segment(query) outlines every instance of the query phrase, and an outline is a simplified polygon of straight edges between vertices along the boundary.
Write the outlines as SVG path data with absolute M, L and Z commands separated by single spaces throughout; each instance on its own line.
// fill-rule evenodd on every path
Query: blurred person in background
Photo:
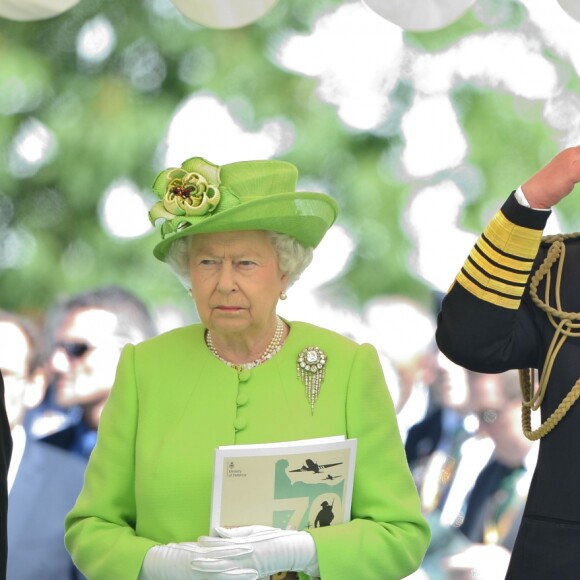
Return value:
M 461 489 L 455 479 L 457 474 L 463 472 L 472 473 L 478 466 L 474 464 L 472 451 L 474 430 L 467 421 L 468 409 L 468 389 L 465 369 L 456 365 L 443 355 L 432 341 L 428 354 L 424 358 L 423 377 L 429 388 L 428 407 L 425 417 L 410 427 L 405 442 L 405 452 L 416 484 L 419 490 L 424 513 L 441 513 L 446 505 L 448 512 L 454 504 L 457 510 L 457 498 L 467 491 L 463 486 L 470 484 L 467 478 L 461 477 Z
M 397 580 L 419 568 L 430 535 L 405 457 L 394 410 L 376 349 L 310 323 L 285 321 L 277 313 L 278 302 L 310 262 L 314 250 L 336 218 L 338 206 L 332 197 L 321 193 L 296 191 L 298 172 L 294 165 L 278 160 L 246 161 L 217 166 L 197 156 L 159 173 L 152 187 L 161 200 L 150 212 L 151 221 L 162 218 L 162 240 L 154 249 L 155 256 L 171 265 L 192 295 L 201 323 L 176 329 L 122 351 L 115 383 L 100 420 L 98 441 L 88 465 L 84 487 L 66 521 L 66 543 L 77 564 L 89 577 L 161 580 L 172 578 L 254 580 L 260 577 L 297 578 L 297 572 L 330 580 Z M 216 536 L 209 537 L 214 449 L 221 445 L 277 442 L 339 435 L 358 439 L 351 521 L 300 531 L 258 526 L 211 530 Z
M 466 502 L 464 512 L 457 528 L 472 544 L 444 560 L 442 567 L 455 580 L 469 580 L 475 577 L 485 580 L 492 580 L 505 577 L 529 488 L 531 477 L 537 457 L 537 448 L 524 436 L 521 426 L 521 391 L 518 371 L 512 370 L 497 374 L 468 373 L 470 411 L 479 419 L 479 437 L 489 437 L 494 444 L 493 454 L 478 476 Z
M 363 320 L 372 333 L 369 337 L 371 342 L 376 345 L 380 354 L 385 356 L 391 363 L 397 374 L 396 412 L 402 439 L 406 439 L 409 427 L 424 418 L 428 407 L 429 391 L 424 372 L 427 357 L 434 340 L 435 318 L 421 303 L 404 296 L 392 295 L 375 298 L 366 304 L 363 313 Z
M 5 378 L 5 397 L 8 420 L 14 445 L 7 481 L 9 493 L 8 506 L 8 554 L 7 577 L 11 580 L 29 580 L 36 577 L 45 580 L 70 580 L 83 578 L 74 565 L 64 545 L 64 517 L 71 508 L 82 486 L 85 462 L 69 453 L 28 437 L 23 426 L 26 411 L 41 401 L 45 388 L 45 375 L 39 365 L 38 350 L 38 334 L 34 325 L 25 318 L 0 310 L 0 367 Z
M 453 522 L 432 521 L 433 538 L 423 565 L 431 579 L 469 580 L 476 577 L 482 580 L 494 580 L 505 577 L 511 551 L 522 514 L 536 456 L 530 441 L 526 439 L 521 430 L 521 392 L 518 371 L 508 371 L 500 374 L 484 374 L 468 372 L 469 398 L 468 404 L 472 419 L 477 419 L 477 438 L 489 440 L 493 445 L 489 460 L 475 473 L 476 479 L 463 500 L 461 509 Z M 485 450 L 471 451 L 485 457 Z
M 580 406 L 577 401 L 580 390 L 580 370 L 578 322 L 580 318 L 580 235 L 576 233 L 542 237 L 553 207 L 566 198 L 580 181 L 580 145 L 563 150 L 511 194 L 483 231 L 442 302 L 436 335 L 440 349 L 457 363 L 477 372 L 499 372 L 511 369 L 522 369 L 523 430 L 529 439 L 540 440 L 537 463 L 507 574 L 508 580 L 557 578 L 561 580 L 577 580 L 580 566 L 580 503 L 579 498 L 580 470 L 577 458 L 580 453 Z M 540 409 L 541 425 L 532 430 L 530 413 Z M 537 390 L 532 377 L 536 370 L 541 374 Z
M 2 359 L 6 356 L 2 354 L 4 349 L 3 345 L 0 342 L 0 578 L 4 579 L 6 575 L 7 543 L 7 507 L 8 497 L 7 480 L 12 450 L 12 441 L 9 424 L 6 411 L 4 391 L 4 382 L 2 372 Z
M 154 322 L 145 304 L 132 292 L 116 286 L 105 286 L 59 300 L 47 312 L 45 330 L 48 351 L 47 366 L 49 393 L 41 413 L 36 414 L 29 429 L 41 440 L 88 458 L 95 444 L 100 416 L 114 381 L 115 371 L 122 348 L 129 343 L 137 343 L 156 334 Z
M 441 516 L 444 521 L 454 520 L 473 481 L 469 474 L 477 474 L 482 465 L 478 463 L 482 450 L 474 448 L 481 446 L 472 438 L 476 431 L 468 420 L 468 390 L 466 370 L 448 359 L 436 346 L 433 327 L 431 339 L 422 358 L 422 378 L 426 386 L 427 398 L 426 410 L 422 418 L 409 428 L 405 442 L 405 452 L 420 494 L 423 512 L 428 515 L 433 513 L 437 521 Z M 434 290 L 432 294 L 433 320 L 439 311 L 443 293 Z

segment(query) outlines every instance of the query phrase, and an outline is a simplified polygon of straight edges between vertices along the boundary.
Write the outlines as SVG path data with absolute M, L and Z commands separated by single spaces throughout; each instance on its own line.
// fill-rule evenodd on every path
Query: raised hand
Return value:
M 580 145 L 563 150 L 559 153 L 547 164 L 522 185 L 523 192 L 528 202 L 532 208 L 543 209 L 548 209 L 555 205 L 572 191 L 576 183 L 580 182 Z

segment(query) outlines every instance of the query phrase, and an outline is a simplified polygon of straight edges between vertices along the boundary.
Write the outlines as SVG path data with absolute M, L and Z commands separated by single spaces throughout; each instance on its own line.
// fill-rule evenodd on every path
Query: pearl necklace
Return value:
M 283 341 L 284 323 L 281 318 L 277 316 L 277 323 L 275 332 L 273 337 L 267 348 L 262 355 L 253 361 L 248 363 L 233 363 L 223 358 L 218 352 L 213 342 L 211 332 L 207 330 L 205 338 L 207 347 L 213 355 L 226 365 L 237 370 L 249 370 L 265 362 L 271 358 L 281 349 Z

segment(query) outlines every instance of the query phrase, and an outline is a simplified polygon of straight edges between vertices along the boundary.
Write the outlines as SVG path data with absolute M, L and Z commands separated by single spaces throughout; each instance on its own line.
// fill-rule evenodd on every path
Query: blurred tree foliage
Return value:
M 297 138 L 284 158 L 297 164 L 302 175 L 324 179 L 341 206 L 340 222 L 354 235 L 357 246 L 346 272 L 328 288 L 329 297 L 357 308 L 376 295 L 402 293 L 426 302 L 430 288 L 407 266 L 411 243 L 400 222 L 409 194 L 446 176 L 438 174 L 425 179 L 410 179 L 401 168 L 401 152 L 404 145 L 400 124 L 402 115 L 410 106 L 414 88 L 402 79 L 391 93 L 396 105 L 382 127 L 372 131 L 355 130 L 342 124 L 334 107 L 317 97 L 317 80 L 278 67 L 271 53 L 281 34 L 309 34 L 317 17 L 342 3 L 338 0 L 282 0 L 259 22 L 238 30 L 211 30 L 192 23 L 175 12 L 163 11 L 163 1 L 82 0 L 75 8 L 52 19 L 34 22 L 0 21 L 0 301 L 2 307 L 39 314 L 56 296 L 105 283 L 117 283 L 133 289 L 151 305 L 187 300 L 174 278 L 150 256 L 158 234 L 132 240 L 112 238 L 99 224 L 99 203 L 104 191 L 116 180 L 125 176 L 146 192 L 160 167 L 159 146 L 176 109 L 186 98 L 199 91 L 211 91 L 235 112 L 237 96 L 248 98 L 254 110 L 239 121 L 251 132 L 269 118 L 283 115 L 292 122 Z M 464 84 L 452 93 L 469 146 L 466 164 L 477 169 L 477 183 L 466 182 L 461 168 L 447 173 L 465 189 L 467 202 L 462 216 L 464 228 L 477 232 L 510 191 L 556 153 L 558 135 L 543 122 L 542 106 L 500 91 Z M 55 145 L 49 161 L 33 172 L 19 171 L 13 159 L 17 136 L 29 123 L 40 122 L 53 133 Z M 404 42 L 416 51 L 433 52 L 443 50 L 472 32 L 493 28 L 498 23 L 486 24 L 469 13 L 451 26 L 438 32 L 405 34 Z M 112 54 L 102 62 L 90 64 L 78 58 L 76 43 L 81 29 L 89 20 L 104 17 L 113 25 L 116 41 Z M 509 12 L 501 25 L 515 30 L 523 17 L 522 9 Z M 152 60 L 146 75 L 140 68 L 140 56 L 149 54 Z M 561 68 L 569 65 L 552 53 L 549 57 Z M 569 208 L 570 220 L 578 218 L 578 209 Z

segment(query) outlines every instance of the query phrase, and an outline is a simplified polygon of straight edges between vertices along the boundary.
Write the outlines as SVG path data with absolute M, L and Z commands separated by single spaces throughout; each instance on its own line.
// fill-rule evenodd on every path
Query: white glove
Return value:
M 192 542 L 185 542 L 154 546 L 147 551 L 138 580 L 258 580 L 258 575 L 254 569 L 242 569 L 238 563 L 230 565 L 230 560 L 249 551 L 244 546 L 235 546 L 225 550 L 220 546 L 217 555 L 213 555 L 214 549 L 202 546 Z M 198 567 L 197 562 L 203 562 L 202 568 Z
M 218 558 L 224 566 L 227 562 L 227 567 L 235 567 L 246 570 L 253 569 L 257 574 L 259 578 L 286 571 L 292 571 L 303 572 L 313 577 L 319 577 L 319 568 L 315 544 L 311 535 L 304 531 L 286 530 L 265 526 L 256 525 L 233 528 L 227 528 L 217 527 L 216 531 L 220 537 L 198 537 L 198 546 L 214 550 L 207 558 Z M 203 561 L 199 560 L 195 562 L 199 570 L 212 570 L 208 560 Z M 231 550 L 236 547 L 245 549 L 236 553 Z

